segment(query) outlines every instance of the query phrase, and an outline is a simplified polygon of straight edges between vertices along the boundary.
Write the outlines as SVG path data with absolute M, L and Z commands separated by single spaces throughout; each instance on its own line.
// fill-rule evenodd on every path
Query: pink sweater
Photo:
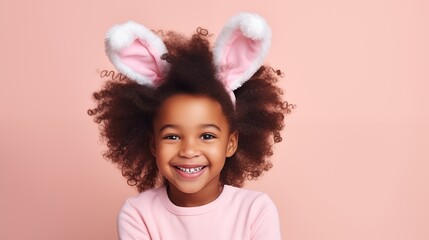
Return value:
M 274 240 L 281 239 L 280 232 L 279 219 L 276 207 L 270 198 L 266 194 L 225 185 L 221 195 L 214 201 L 202 206 L 194 207 L 179 207 L 173 204 L 169 199 L 166 191 L 166 187 L 162 187 L 145 191 L 134 197 L 127 199 L 122 208 L 117 218 L 119 240 L 141 240 L 145 239 L 160 240 L 192 240 L 197 239 L 209 240 L 213 239 L 220 240 L 238 240 L 255 239 Z

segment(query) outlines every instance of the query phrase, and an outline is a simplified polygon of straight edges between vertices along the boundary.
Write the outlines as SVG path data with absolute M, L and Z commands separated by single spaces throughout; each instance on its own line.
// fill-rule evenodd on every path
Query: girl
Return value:
M 140 194 L 125 201 L 117 219 L 119 239 L 135 239 L 281 239 L 277 209 L 274 204 L 266 194 L 239 188 L 246 179 L 255 179 L 273 166 L 268 159 L 272 154 L 272 145 L 281 141 L 280 132 L 283 128 L 284 114 L 289 112 L 290 105 L 282 101 L 282 90 L 274 85 L 278 78 L 269 67 L 260 67 L 269 47 L 271 35 L 270 29 L 262 18 L 254 14 L 242 13 L 232 18 L 223 29 L 212 51 L 207 38 L 207 31 L 200 28 L 189 40 L 175 33 L 166 33 L 162 40 L 150 30 L 133 22 L 115 26 L 108 32 L 106 40 L 106 51 L 111 61 L 119 71 L 128 78 L 119 81 L 109 80 L 100 92 L 93 93 L 98 106 L 88 112 L 100 126 L 102 137 L 107 141 L 108 151 L 103 155 L 119 166 L 129 185 L 136 186 Z

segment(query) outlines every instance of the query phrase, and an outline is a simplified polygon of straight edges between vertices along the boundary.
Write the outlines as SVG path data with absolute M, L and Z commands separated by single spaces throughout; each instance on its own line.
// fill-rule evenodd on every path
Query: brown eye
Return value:
M 206 133 L 201 135 L 201 139 L 206 140 L 208 140 L 216 138 L 213 134 L 210 134 Z
M 163 138 L 163 139 L 172 140 L 178 140 L 181 138 L 177 135 L 168 135 L 164 137 Z

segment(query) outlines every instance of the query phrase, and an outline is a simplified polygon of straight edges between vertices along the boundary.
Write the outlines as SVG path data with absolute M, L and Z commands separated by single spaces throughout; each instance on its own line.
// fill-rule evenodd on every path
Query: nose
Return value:
M 192 158 L 197 157 L 201 155 L 201 152 L 197 141 L 190 139 L 183 139 L 182 142 L 181 147 L 179 152 L 179 156 L 185 158 Z

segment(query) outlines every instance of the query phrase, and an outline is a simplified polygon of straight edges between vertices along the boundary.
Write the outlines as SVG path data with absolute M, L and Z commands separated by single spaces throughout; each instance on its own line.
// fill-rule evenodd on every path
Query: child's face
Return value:
M 204 196 L 211 195 L 212 191 L 219 192 L 219 181 L 220 173 L 224 165 L 226 158 L 231 156 L 236 152 L 238 137 L 236 133 L 230 133 L 229 125 L 218 102 L 208 97 L 199 95 L 177 94 L 165 100 L 161 105 L 154 121 L 154 137 L 152 145 L 152 152 L 156 158 L 157 165 L 162 175 L 169 181 L 171 190 L 181 191 L 181 193 L 192 194 L 198 193 Z

